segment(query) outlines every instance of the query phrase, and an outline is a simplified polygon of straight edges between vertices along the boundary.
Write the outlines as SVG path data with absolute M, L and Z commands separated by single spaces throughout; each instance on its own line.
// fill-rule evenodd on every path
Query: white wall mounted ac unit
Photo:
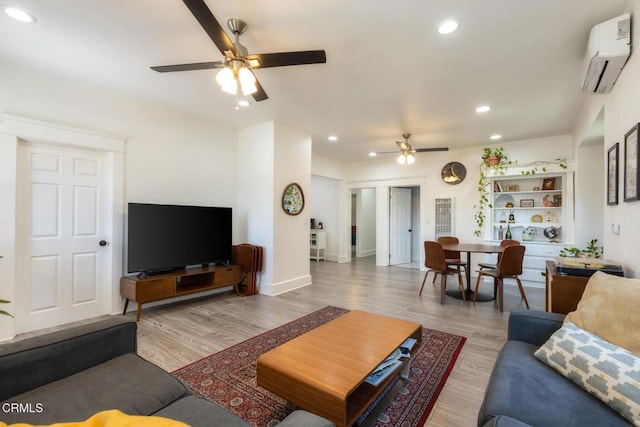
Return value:
M 627 13 L 594 26 L 590 32 L 586 56 L 584 80 L 582 91 L 586 93 L 606 93 L 610 92 L 627 60 L 630 54 L 631 36 L 631 15 Z

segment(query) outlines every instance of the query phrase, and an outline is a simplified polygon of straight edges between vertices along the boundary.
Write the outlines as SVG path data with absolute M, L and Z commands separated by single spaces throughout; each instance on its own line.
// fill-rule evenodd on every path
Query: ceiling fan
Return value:
M 256 101 L 262 101 L 269 98 L 256 78 L 253 69 L 262 68 L 321 63 L 326 63 L 326 55 L 324 50 L 299 51 L 257 54 L 248 55 L 248 50 L 239 41 L 239 36 L 247 30 L 247 25 L 242 19 L 229 19 L 226 24 L 235 37 L 235 41 L 232 42 L 207 6 L 204 0 L 182 0 L 218 48 L 226 56 L 223 61 L 206 62 L 150 67 L 156 72 L 170 72 L 222 68 L 215 79 L 221 84 L 223 91 L 235 94 L 240 88 L 244 95 L 251 94 Z
M 411 133 L 406 133 L 402 134 L 404 141 L 396 141 L 396 143 L 400 149 L 400 154 L 398 158 L 397 157 L 397 162 L 401 164 L 411 164 L 415 162 L 415 158 L 414 154 L 420 152 L 425 152 L 448 151 L 448 147 L 420 148 L 413 148 L 407 140 L 411 137 Z M 394 154 L 398 151 L 390 151 L 388 152 L 376 152 L 370 153 L 370 156 L 375 156 L 379 154 Z

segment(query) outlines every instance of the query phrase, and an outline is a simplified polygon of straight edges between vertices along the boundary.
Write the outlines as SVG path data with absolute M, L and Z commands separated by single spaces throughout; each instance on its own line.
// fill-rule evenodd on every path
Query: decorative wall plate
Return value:
M 531 217 L 531 221 L 535 223 L 539 223 L 543 222 L 543 217 L 540 215 L 536 214 Z
M 441 171 L 441 177 L 444 182 L 450 185 L 456 185 L 464 181 L 466 174 L 466 168 L 462 163 L 454 161 L 446 164 Z
M 304 197 L 303 192 L 299 184 L 295 183 L 291 183 L 285 188 L 282 199 L 282 207 L 285 212 L 290 215 L 297 215 L 303 210 L 304 206 Z

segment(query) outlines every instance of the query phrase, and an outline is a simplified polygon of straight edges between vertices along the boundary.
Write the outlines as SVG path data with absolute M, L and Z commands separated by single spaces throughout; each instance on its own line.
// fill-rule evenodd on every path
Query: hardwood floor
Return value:
M 361 310 L 418 322 L 425 327 L 465 336 L 467 340 L 452 372 L 425 426 L 475 426 L 478 409 L 497 353 L 506 339 L 506 325 L 510 309 L 525 307 L 516 287 L 509 284 L 505 286 L 505 313 L 499 313 L 496 301 L 472 304 L 447 297 L 444 305 L 439 304 L 439 290 L 428 283 L 420 298 L 418 292 L 424 273 L 415 269 L 395 267 L 379 267 L 367 262 L 340 264 L 332 262 L 310 262 L 313 285 L 275 297 L 258 295 L 240 298 L 228 293 L 144 310 L 139 325 L 138 353 L 170 372 L 187 364 L 328 305 Z M 532 309 L 544 309 L 544 289 L 525 288 Z M 492 291 L 492 285 L 486 284 L 484 290 L 488 292 Z M 455 289 L 452 281 L 449 288 Z

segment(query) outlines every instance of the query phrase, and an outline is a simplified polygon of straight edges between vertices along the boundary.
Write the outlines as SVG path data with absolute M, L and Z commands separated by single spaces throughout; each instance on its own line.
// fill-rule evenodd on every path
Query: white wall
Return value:
M 311 178 L 311 139 L 309 135 L 275 122 L 270 122 L 241 130 L 239 134 L 238 185 L 238 214 L 241 230 L 240 235 L 244 241 L 265 247 L 265 252 L 259 290 L 261 294 L 274 295 L 311 284 L 309 261 L 309 234 Z M 305 207 L 299 215 L 293 216 L 286 214 L 280 205 L 285 187 L 294 182 L 301 186 L 305 199 Z
M 602 149 L 602 163 L 606 164 L 606 152 L 616 142 L 620 143 L 620 172 L 619 204 L 615 206 L 604 206 L 603 239 L 605 258 L 622 264 L 625 269 L 625 275 L 636 278 L 640 271 L 637 253 L 640 240 L 640 223 L 637 219 L 640 215 L 640 201 L 624 202 L 623 186 L 624 156 L 624 134 L 640 121 L 640 104 L 637 100 L 640 96 L 640 81 L 637 77 L 640 73 L 640 55 L 634 50 L 612 91 L 605 95 L 586 95 L 574 131 L 574 140 L 578 143 L 584 139 L 593 123 L 604 106 L 604 145 Z M 631 0 L 627 10 L 635 17 L 640 16 L 640 0 Z M 632 41 L 640 40 L 640 26 L 632 25 Z M 620 225 L 620 235 L 614 234 L 611 229 L 612 224 Z M 606 166 L 603 166 L 601 173 L 606 175 Z M 602 182 L 607 182 L 605 176 Z M 604 187 L 599 191 L 604 193 Z
M 603 241 L 603 235 L 604 207 L 606 203 L 605 194 L 606 182 L 603 169 L 605 165 L 602 160 L 604 146 L 600 145 L 582 147 L 577 150 L 577 161 L 578 167 L 576 173 L 575 185 L 576 235 L 576 247 L 585 248 L 591 239 L 597 239 L 600 245 Z
M 261 284 L 270 291 L 273 285 L 274 243 L 274 231 L 273 227 L 275 206 L 277 196 L 274 190 L 273 166 L 274 158 L 274 123 L 270 122 L 239 131 L 238 160 L 237 208 L 235 216 L 239 231 L 239 243 L 248 243 L 264 247 L 263 270 L 260 275 Z
M 311 284 L 309 249 L 310 211 L 308 203 L 300 214 L 296 216 L 291 216 L 285 213 L 281 206 L 282 193 L 288 184 L 295 182 L 299 184 L 305 194 L 311 189 L 311 139 L 310 135 L 276 122 L 274 129 L 275 142 L 274 163 L 274 221 L 273 225 L 274 239 L 274 264 L 273 289 L 270 295 L 274 295 Z

